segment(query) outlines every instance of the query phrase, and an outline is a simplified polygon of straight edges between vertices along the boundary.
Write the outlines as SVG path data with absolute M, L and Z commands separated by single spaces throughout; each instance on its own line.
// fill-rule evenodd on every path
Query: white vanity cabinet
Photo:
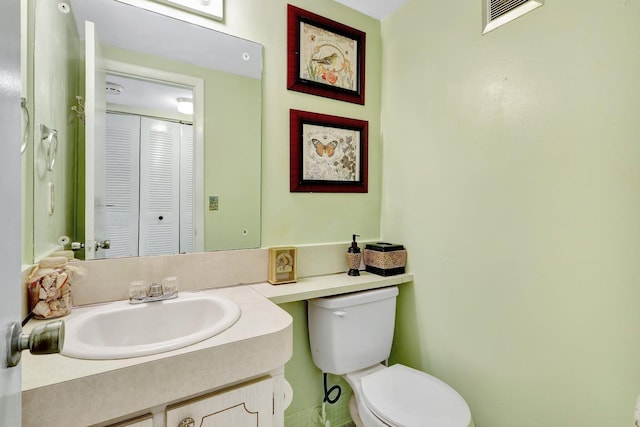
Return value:
M 189 399 L 166 405 L 160 405 L 150 409 L 148 414 L 134 418 L 124 417 L 126 421 L 99 423 L 92 427 L 183 427 L 284 427 L 284 410 L 292 398 L 290 387 L 284 378 L 284 366 L 268 374 L 246 382 L 217 390 Z
M 168 407 L 166 411 L 166 427 L 194 427 L 199 426 L 203 427 L 222 426 L 247 427 L 270 427 L 274 425 L 274 382 L 273 378 L 268 377 L 263 379 L 199 398 Z

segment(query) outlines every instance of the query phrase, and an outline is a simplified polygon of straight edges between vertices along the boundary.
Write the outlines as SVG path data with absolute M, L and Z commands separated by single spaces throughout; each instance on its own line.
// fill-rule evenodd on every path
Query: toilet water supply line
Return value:
M 328 385 L 328 374 L 323 372 L 324 382 L 324 396 L 323 401 L 321 405 L 321 413 L 315 417 L 314 422 L 319 423 L 324 427 L 331 427 L 331 422 L 327 418 L 326 407 L 326 403 L 335 404 L 339 399 L 341 395 L 341 388 L 339 385 L 335 385 L 329 388 Z M 331 393 L 337 392 L 334 398 L 331 397 Z
M 321 416 L 319 421 L 323 427 L 331 427 L 331 422 L 328 420 L 327 419 L 325 407 L 326 402 L 323 402 L 321 406 Z
M 331 404 L 335 404 L 339 399 L 341 395 L 341 388 L 339 385 L 335 385 L 328 389 L 328 374 L 324 372 L 324 390 L 323 411 L 324 409 L 324 403 L 327 402 Z M 333 391 L 337 391 L 337 395 L 333 399 L 329 396 Z

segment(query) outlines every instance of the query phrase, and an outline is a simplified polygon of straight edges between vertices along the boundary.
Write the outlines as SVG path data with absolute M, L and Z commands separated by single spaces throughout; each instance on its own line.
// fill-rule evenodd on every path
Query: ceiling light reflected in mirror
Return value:
M 190 98 L 177 98 L 177 111 L 183 114 L 189 115 L 193 114 L 193 100 Z

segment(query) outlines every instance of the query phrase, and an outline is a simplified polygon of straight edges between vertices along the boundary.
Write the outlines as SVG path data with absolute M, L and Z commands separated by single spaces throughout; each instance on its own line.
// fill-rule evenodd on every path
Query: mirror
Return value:
M 126 256 L 249 248 L 260 247 L 261 85 L 262 45 L 139 8 L 116 0 L 73 0 L 69 3 L 46 0 L 34 0 L 29 3 L 29 34 L 34 38 L 28 76 L 33 85 L 27 92 L 33 114 L 33 147 L 26 152 L 32 157 L 31 195 L 25 195 L 26 203 L 32 205 L 32 219 L 27 214 L 25 223 L 33 222 L 33 260 L 69 245 L 61 235 L 89 247 L 111 239 L 111 249 L 95 249 L 95 257 Z M 115 205 L 109 178 L 92 183 L 93 177 L 102 167 L 115 172 L 115 180 L 127 188 L 137 210 L 143 205 L 141 198 L 159 179 L 152 173 L 144 173 L 141 168 L 157 161 L 145 155 L 147 143 L 142 140 L 131 153 L 140 153 L 135 172 L 130 165 L 123 169 L 117 159 L 128 161 L 134 157 L 125 153 L 94 156 L 98 160 L 109 159 L 106 166 L 84 166 L 93 149 L 85 139 L 85 133 L 106 136 L 114 119 L 135 117 L 152 128 L 177 126 L 193 140 L 191 157 L 185 162 L 178 149 L 172 151 L 176 157 L 164 160 L 162 170 L 175 170 L 177 201 L 166 213 L 150 210 L 145 221 L 142 210 L 135 215 L 109 212 Z M 94 78 L 85 73 L 85 21 L 93 21 L 101 55 L 95 57 L 96 67 L 108 77 L 96 99 L 106 98 L 105 109 L 98 108 L 84 85 Z M 191 234 L 192 242 L 174 244 L 167 252 L 140 251 L 140 247 L 157 238 L 141 229 L 156 229 L 159 222 L 165 225 L 172 216 L 187 221 L 176 221 L 171 235 L 179 240 Z M 85 204 L 106 211 L 106 235 L 89 242 Z M 40 126 L 57 130 L 58 142 L 55 169 L 46 168 L 46 150 L 40 140 Z M 193 114 L 178 113 L 177 98 L 192 98 Z M 113 94 L 118 91 L 130 91 L 132 101 L 118 101 Z M 118 239 L 118 233 L 138 249 L 124 250 Z M 161 93 L 135 92 L 152 86 L 165 90 Z M 166 106 L 147 104 L 154 97 L 164 98 Z M 158 184 L 160 196 L 168 192 L 166 184 Z M 90 186 L 98 197 L 85 200 L 85 194 L 90 194 Z M 161 202 L 162 210 L 173 202 Z M 182 172 L 193 166 L 191 175 Z M 127 226 L 137 222 L 137 230 Z M 114 235 L 114 225 L 121 227 Z M 139 179 L 127 179 L 137 174 Z

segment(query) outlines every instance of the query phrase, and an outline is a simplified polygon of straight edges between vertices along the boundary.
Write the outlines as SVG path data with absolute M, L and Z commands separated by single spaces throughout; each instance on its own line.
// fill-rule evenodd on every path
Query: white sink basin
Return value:
M 181 293 L 177 299 L 132 305 L 125 301 L 119 301 L 94 308 L 72 317 L 65 321 L 66 331 L 62 355 L 84 359 L 116 359 L 136 357 L 160 353 L 184 347 L 212 337 L 232 326 L 240 316 L 240 308 L 235 302 L 223 297 L 197 293 Z

